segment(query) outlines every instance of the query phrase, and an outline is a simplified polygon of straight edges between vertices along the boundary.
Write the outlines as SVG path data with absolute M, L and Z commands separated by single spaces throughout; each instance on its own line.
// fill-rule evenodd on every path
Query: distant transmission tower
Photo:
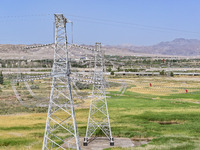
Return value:
M 71 89 L 70 68 L 69 64 L 67 44 L 67 40 L 66 27 L 67 19 L 61 14 L 54 14 L 56 29 L 55 34 L 55 43 L 54 58 L 54 62 L 52 70 L 52 75 L 53 79 L 52 83 L 50 99 L 47 118 L 45 131 L 43 145 L 43 150 L 56 149 L 64 149 L 62 150 L 71 149 L 75 149 L 80 150 L 79 138 L 78 133 L 76 121 Z
M 110 141 L 110 145 L 113 146 L 114 144 L 114 140 L 112 137 L 111 128 L 110 123 L 108 110 L 106 97 L 105 88 L 104 70 L 104 54 L 102 50 L 101 49 L 101 43 L 96 43 L 96 51 L 94 51 L 95 55 L 95 67 L 93 81 L 93 86 L 91 102 L 89 112 L 88 122 L 87 126 L 86 135 L 84 139 L 83 145 L 86 146 L 88 145 L 89 138 L 91 138 L 91 137 L 97 129 L 100 129 L 106 136 Z

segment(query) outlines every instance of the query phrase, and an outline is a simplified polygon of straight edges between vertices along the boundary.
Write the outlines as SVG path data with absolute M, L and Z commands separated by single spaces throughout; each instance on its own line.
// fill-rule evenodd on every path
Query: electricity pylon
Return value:
M 80 150 L 79 138 L 78 133 L 76 121 L 71 89 L 70 68 L 68 55 L 67 42 L 66 26 L 67 20 L 62 14 L 54 14 L 56 27 L 55 30 L 55 41 L 54 58 L 54 62 L 52 70 L 52 78 L 53 78 L 49 105 L 47 118 L 45 131 L 43 145 L 43 150 L 56 149 L 56 150 L 61 149 L 65 150 L 66 149 L 75 149 Z
M 95 64 L 93 80 L 93 87 L 91 101 L 89 112 L 88 122 L 87 126 L 86 135 L 84 139 L 83 145 L 86 146 L 88 145 L 88 141 L 90 137 L 94 134 L 97 129 L 100 129 L 110 141 L 110 145 L 113 146 L 114 144 L 114 140 L 112 137 L 111 128 L 110 123 L 108 110 L 106 96 L 105 87 L 104 70 L 104 54 L 102 50 L 101 49 L 101 43 L 96 43 L 96 51 L 94 51 L 95 59 Z

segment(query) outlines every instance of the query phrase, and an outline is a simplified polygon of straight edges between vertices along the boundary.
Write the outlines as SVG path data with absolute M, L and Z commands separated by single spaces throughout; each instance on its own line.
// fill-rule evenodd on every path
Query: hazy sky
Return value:
M 54 42 L 53 37 L 53 29 L 54 13 L 63 13 L 65 17 L 73 21 L 74 35 L 74 43 L 83 44 L 93 44 L 96 42 L 100 42 L 105 45 L 131 44 L 136 45 L 152 45 L 164 41 L 170 41 L 177 38 L 200 39 L 200 0 L 0 0 L 0 44 L 5 44 L 9 43 L 14 44 L 26 44 L 41 43 L 45 44 Z M 70 25 L 68 25 L 69 36 L 70 37 L 71 29 Z M 69 38 L 69 43 L 72 40 Z

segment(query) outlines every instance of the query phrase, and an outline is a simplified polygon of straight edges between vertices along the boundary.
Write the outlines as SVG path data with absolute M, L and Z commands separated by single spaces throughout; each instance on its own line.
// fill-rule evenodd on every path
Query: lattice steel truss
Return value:
M 87 146 L 88 144 L 89 138 L 94 134 L 97 129 L 100 129 L 110 141 L 110 145 L 113 146 L 114 144 L 114 140 L 112 137 L 110 122 L 109 117 L 107 102 L 106 97 L 105 87 L 104 70 L 104 53 L 101 49 L 101 43 L 96 43 L 96 51 L 94 51 L 95 59 L 95 64 L 93 82 L 93 87 L 91 101 L 89 112 L 88 122 L 87 126 L 86 135 L 84 139 L 84 146 Z
M 79 138 L 78 133 L 75 114 L 74 109 L 71 88 L 70 68 L 68 55 L 66 27 L 67 19 L 61 14 L 55 14 L 55 23 L 56 27 L 55 36 L 54 62 L 52 70 L 52 78 L 53 78 L 51 90 L 50 101 L 49 105 L 47 118 L 45 131 L 43 145 L 43 150 L 56 149 L 75 149 L 80 150 Z

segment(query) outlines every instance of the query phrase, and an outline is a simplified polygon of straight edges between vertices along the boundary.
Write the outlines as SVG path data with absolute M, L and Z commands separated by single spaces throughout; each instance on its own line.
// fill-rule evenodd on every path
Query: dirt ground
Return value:
M 85 138 L 80 138 L 81 149 L 86 150 L 102 150 L 106 148 L 119 147 L 127 148 L 130 147 L 134 147 L 134 145 L 131 139 L 127 138 L 114 138 L 114 146 L 110 146 L 110 143 L 108 139 L 104 137 L 99 137 L 95 139 L 90 141 L 88 145 L 89 146 L 83 146 L 83 139 Z

